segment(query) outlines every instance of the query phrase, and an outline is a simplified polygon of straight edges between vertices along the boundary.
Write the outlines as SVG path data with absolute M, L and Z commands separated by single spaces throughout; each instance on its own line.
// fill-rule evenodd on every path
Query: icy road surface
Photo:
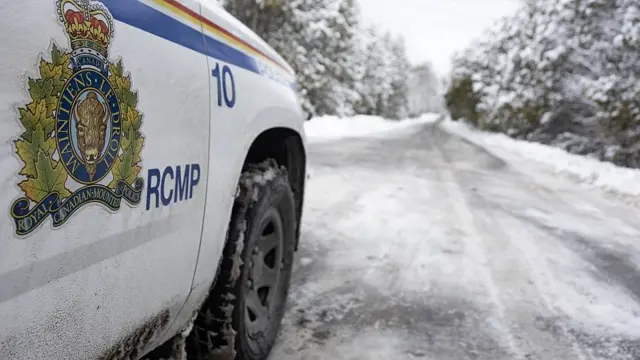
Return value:
M 302 236 L 286 319 L 271 360 L 395 360 L 522 359 L 527 360 L 640 359 L 640 211 L 596 191 L 584 189 L 529 161 L 510 158 L 510 164 L 434 125 L 416 125 L 390 134 L 310 143 L 309 156 L 310 170 Z

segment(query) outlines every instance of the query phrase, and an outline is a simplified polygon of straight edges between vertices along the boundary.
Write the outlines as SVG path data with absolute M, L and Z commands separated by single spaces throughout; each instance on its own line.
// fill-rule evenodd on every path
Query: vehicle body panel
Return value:
M 278 56 L 273 56 L 275 52 L 243 25 L 210 1 L 202 1 L 202 20 L 219 26 L 223 26 L 247 44 L 229 38 L 224 34 L 212 27 L 204 27 L 204 36 L 211 39 L 207 42 L 209 73 L 217 67 L 227 66 L 232 70 L 236 91 L 236 101 L 233 108 L 217 105 L 217 90 L 216 78 L 211 77 L 210 88 L 211 97 L 210 108 L 211 115 L 209 179 L 206 203 L 207 202 L 201 246 L 191 296 L 175 326 L 184 323 L 192 316 L 192 312 L 207 296 L 222 253 L 238 179 L 241 173 L 245 158 L 254 140 L 264 131 L 274 128 L 288 128 L 298 133 L 304 140 L 303 118 L 295 91 L 295 78 L 288 65 Z M 221 53 L 228 53 L 226 47 L 213 42 L 216 40 L 242 51 L 242 55 L 215 57 Z M 245 45 L 250 46 L 259 51 L 253 51 Z M 271 59 L 267 58 L 261 54 L 267 54 Z M 173 328 L 171 332 L 176 332 L 178 328 Z
M 130 75 L 132 90 L 138 93 L 137 109 L 143 116 L 140 131 L 144 139 L 138 176 L 145 180 L 140 203 L 134 206 L 123 203 L 117 212 L 93 203 L 81 207 L 62 225 L 54 229 L 49 218 L 28 235 L 19 236 L 11 214 L 0 218 L 0 359 L 77 359 L 108 358 L 115 349 L 130 351 L 126 346 L 155 345 L 176 333 L 190 318 L 208 292 L 220 259 L 235 189 L 247 151 L 259 133 L 274 127 L 290 128 L 304 138 L 300 110 L 293 88 L 294 79 L 289 66 L 265 43 L 216 5 L 194 0 L 173 1 L 167 0 L 107 0 L 103 2 L 115 20 L 115 34 L 108 49 L 108 60 L 113 64 L 122 59 L 125 72 Z M 51 61 L 53 44 L 64 51 L 71 51 L 70 40 L 58 17 L 55 1 L 26 0 L 21 2 L 6 2 L 0 5 L 0 14 L 8 14 L 0 28 L 0 46 L 11 51 L 4 51 L 0 63 L 0 170 L 0 203 L 6 209 L 25 194 L 19 184 L 27 178 L 20 173 L 25 164 L 16 153 L 16 143 L 24 130 L 19 110 L 31 102 L 29 79 L 41 79 L 40 58 Z M 216 64 L 230 67 L 234 77 L 237 99 L 233 108 L 218 106 L 216 99 L 218 89 L 210 73 Z M 190 197 L 177 201 L 178 188 L 172 189 L 177 167 L 199 166 L 198 182 L 192 184 Z M 205 19 L 234 35 L 235 39 L 213 27 L 205 28 L 198 17 L 202 13 Z M 149 344 L 137 344 L 135 338 L 148 336 Z M 159 189 L 157 195 L 149 194 L 149 185 Z M 161 199 L 175 189 L 169 201 Z M 239 58 L 232 48 L 245 55 Z M 163 177 L 168 183 L 158 184 Z M 52 161 L 61 160 L 52 154 Z
M 106 0 L 102 2 L 115 20 L 115 35 L 107 49 L 111 68 L 121 59 L 138 99 L 136 108 L 143 116 L 140 131 L 143 139 L 138 176 L 145 181 L 139 205 L 124 204 L 117 211 L 95 204 L 85 204 L 56 229 L 49 218 L 27 235 L 16 235 L 17 226 L 11 214 L 0 219 L 0 359 L 109 359 L 125 354 L 140 354 L 177 333 L 188 322 L 208 292 L 220 260 L 237 181 L 250 146 L 261 133 L 271 128 L 289 128 L 304 140 L 301 111 L 294 90 L 294 77 L 289 66 L 266 43 L 211 1 L 183 0 Z M 21 111 L 32 101 L 30 80 L 42 78 L 40 59 L 52 62 L 53 46 L 70 53 L 70 39 L 56 12 L 56 2 L 26 1 L 0 4 L 0 14 L 8 14 L 0 28 L 0 45 L 11 50 L 3 53 L 0 65 L 0 124 L 0 203 L 7 207 L 26 195 L 19 184 L 27 179 L 21 173 L 25 164 L 16 151 L 16 143 L 25 129 L 20 121 Z M 218 89 L 210 73 L 216 65 L 228 67 L 233 74 L 237 99 L 232 108 L 217 105 Z M 198 182 L 191 181 L 191 196 L 178 200 L 178 186 L 171 188 L 178 167 L 199 165 Z M 73 192 L 82 188 L 67 181 Z M 51 161 L 62 161 L 51 154 Z M 159 192 L 150 193 L 150 185 Z M 171 199 L 162 199 L 171 191 Z
M 111 351 L 107 345 L 117 344 L 152 319 L 156 319 L 152 335 L 157 335 L 186 300 L 195 265 L 200 239 L 205 186 L 195 187 L 192 200 L 146 212 L 144 201 L 136 207 L 123 206 L 113 214 L 101 206 L 89 205 L 77 210 L 61 228 L 53 229 L 47 221 L 26 237 L 17 237 L 8 217 L 2 217 L 2 250 L 0 254 L 0 324 L 0 337 L 5 345 L 0 348 L 0 358 L 17 359 L 83 359 L 103 356 Z M 118 22 L 109 50 L 110 61 L 122 57 L 125 70 L 130 73 L 133 91 L 138 91 L 138 108 L 143 115 L 141 131 L 144 137 L 141 177 L 148 169 L 191 163 L 206 164 L 208 155 L 206 134 L 200 129 L 208 127 L 208 79 L 200 74 L 206 71 L 206 60 L 203 56 Z M 14 154 L 13 142 L 22 131 L 15 110 L 31 101 L 26 90 L 29 78 L 39 78 L 39 55 L 49 59 L 52 42 L 62 49 L 70 49 L 66 33 L 56 17 L 55 2 L 34 1 L 4 4 L 2 14 L 12 14 L 12 19 L 33 19 L 12 23 L 9 31 L 2 31 L 0 44 L 20 50 L 4 53 L 3 60 L 2 134 L 12 134 L 12 139 L 6 138 L 2 140 L 2 204 L 8 205 L 21 195 L 18 173 L 23 165 Z M 206 183 L 206 174 L 202 175 L 202 183 Z M 155 51 L 159 56 L 147 56 Z M 166 76 L 173 73 L 181 76 Z

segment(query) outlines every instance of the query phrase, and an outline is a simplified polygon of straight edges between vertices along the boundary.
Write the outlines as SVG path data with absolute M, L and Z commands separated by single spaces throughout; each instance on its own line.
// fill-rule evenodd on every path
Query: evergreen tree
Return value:
M 626 166 L 640 167 L 640 87 L 638 80 L 640 73 L 640 7 L 635 0 L 540 0 L 527 2 L 519 12 L 505 19 L 467 50 L 456 56 L 447 101 L 450 113 L 473 117 L 479 126 L 505 132 L 511 135 L 550 143 L 580 154 L 588 154 Z
M 296 71 L 302 107 L 308 115 L 323 115 L 328 114 L 346 116 L 358 113 L 385 116 L 391 118 L 404 118 L 408 112 L 408 75 L 411 68 L 407 58 L 403 41 L 388 34 L 382 34 L 361 25 L 358 4 L 353 0 L 225 0 L 224 5 L 227 10 L 268 42 Z
M 409 77 L 408 84 L 409 92 L 408 99 L 409 116 L 416 117 L 429 112 L 438 112 L 442 110 L 442 103 L 440 93 L 440 81 L 433 70 L 431 64 L 427 63 L 422 63 L 412 67 Z
M 384 41 L 392 58 L 390 62 L 390 87 L 391 91 L 389 95 L 388 104 L 387 108 L 380 114 L 390 119 L 402 119 L 408 117 L 409 107 L 409 76 L 411 69 L 411 65 L 408 60 L 404 38 L 400 37 L 391 38 L 390 34 L 385 34 Z

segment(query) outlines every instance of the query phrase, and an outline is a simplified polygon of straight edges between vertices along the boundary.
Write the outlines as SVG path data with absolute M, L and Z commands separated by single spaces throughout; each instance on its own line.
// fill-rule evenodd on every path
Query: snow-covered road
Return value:
M 576 185 L 527 160 L 503 160 L 433 124 L 420 124 L 386 134 L 310 143 L 309 153 L 310 170 L 301 243 L 289 304 L 280 339 L 270 358 L 274 360 L 340 360 L 417 359 L 440 360 L 477 359 L 569 360 L 578 359 L 640 359 L 640 210 Z

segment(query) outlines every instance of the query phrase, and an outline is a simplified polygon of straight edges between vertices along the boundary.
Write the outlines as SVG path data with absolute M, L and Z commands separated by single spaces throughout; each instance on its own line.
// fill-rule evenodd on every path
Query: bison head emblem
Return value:
M 85 99 L 79 102 L 75 108 L 77 139 L 78 148 L 90 179 L 95 175 L 97 164 L 101 156 L 105 141 L 105 136 L 107 124 L 108 112 L 106 108 L 98 99 L 94 92 L 89 92 Z

